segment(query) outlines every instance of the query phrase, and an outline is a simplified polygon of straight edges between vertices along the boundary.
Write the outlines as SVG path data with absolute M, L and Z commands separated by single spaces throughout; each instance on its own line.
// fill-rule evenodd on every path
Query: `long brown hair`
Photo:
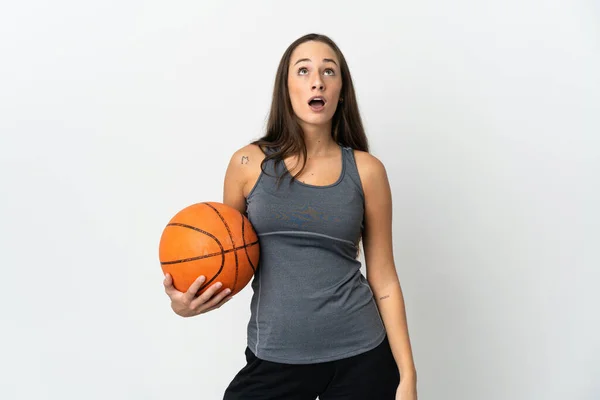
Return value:
M 333 40 L 324 35 L 312 33 L 301 37 L 294 41 L 285 51 L 280 61 L 277 71 L 274 86 L 271 106 L 265 136 L 251 143 L 270 150 L 261 164 L 263 172 L 265 162 L 273 158 L 277 164 L 289 156 L 302 154 L 303 163 L 301 169 L 292 177 L 292 181 L 304 171 L 307 156 L 307 152 L 301 128 L 296 119 L 291 103 L 288 86 L 288 72 L 291 56 L 296 47 L 307 41 L 317 41 L 329 45 L 334 51 L 339 59 L 342 79 L 342 87 L 340 96 L 343 100 L 338 106 L 332 118 L 332 137 L 335 142 L 345 147 L 368 152 L 369 150 L 368 141 L 362 124 L 350 71 L 344 56 Z M 285 173 L 290 172 L 284 169 Z

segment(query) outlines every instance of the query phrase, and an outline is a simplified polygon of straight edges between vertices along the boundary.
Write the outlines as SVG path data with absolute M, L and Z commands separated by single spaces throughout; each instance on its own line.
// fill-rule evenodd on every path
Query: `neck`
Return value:
M 306 145 L 307 155 L 309 158 L 328 154 L 329 152 L 338 147 L 331 136 L 331 123 L 324 126 L 302 126 L 304 140 Z

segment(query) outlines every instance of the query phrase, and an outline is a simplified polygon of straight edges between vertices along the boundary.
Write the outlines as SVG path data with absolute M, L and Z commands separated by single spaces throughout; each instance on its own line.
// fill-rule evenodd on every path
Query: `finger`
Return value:
M 201 312 L 201 313 L 205 313 L 219 308 L 223 305 L 229 301 L 234 297 L 230 295 L 226 297 L 218 302 L 219 303 L 206 309 L 202 311 Z
M 217 282 L 206 288 L 203 293 L 198 293 L 194 299 L 190 302 L 193 303 L 195 309 L 205 303 L 209 302 L 216 293 L 223 288 L 222 282 Z
M 197 293 L 206 280 L 205 276 L 201 275 L 192 283 L 186 292 L 186 296 L 190 302 L 195 298 Z
M 232 298 L 227 298 L 227 299 L 217 305 L 207 309 L 201 312 L 201 314 L 207 313 L 218 309 L 230 300 Z
M 221 282 L 218 282 L 212 285 L 203 293 L 190 304 L 193 309 L 199 308 L 205 304 L 207 306 L 203 308 L 211 307 L 218 303 L 223 297 L 229 294 L 230 289 L 226 288 L 222 289 L 223 286 Z M 218 295 L 216 293 L 221 290 Z M 229 290 L 226 294 L 225 292 Z
M 197 309 L 203 305 L 209 302 L 214 298 L 218 291 L 223 288 L 223 284 L 220 282 L 216 282 L 216 283 L 208 287 L 204 292 L 200 294 L 194 299 L 192 301 L 190 305 L 192 309 Z
M 167 294 L 170 297 L 178 292 L 178 291 L 173 285 L 173 281 L 171 275 L 168 273 L 166 273 L 163 282 L 164 287 Z

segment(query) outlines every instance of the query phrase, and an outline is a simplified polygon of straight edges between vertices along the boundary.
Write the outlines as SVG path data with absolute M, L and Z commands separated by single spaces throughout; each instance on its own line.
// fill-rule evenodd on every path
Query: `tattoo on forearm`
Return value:
M 389 295 L 385 295 L 385 296 L 380 297 L 380 301 L 381 300 L 391 297 Z
M 241 163 L 243 164 L 247 164 L 249 162 L 249 158 L 246 156 L 242 156 Z

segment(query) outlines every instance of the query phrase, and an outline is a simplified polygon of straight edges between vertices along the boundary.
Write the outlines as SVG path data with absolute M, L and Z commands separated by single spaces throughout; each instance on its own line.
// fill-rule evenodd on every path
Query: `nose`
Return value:
M 322 91 L 325 87 L 324 88 L 324 84 L 319 74 L 316 74 L 316 78 L 315 76 L 312 86 L 313 91 L 314 90 L 317 89 Z

